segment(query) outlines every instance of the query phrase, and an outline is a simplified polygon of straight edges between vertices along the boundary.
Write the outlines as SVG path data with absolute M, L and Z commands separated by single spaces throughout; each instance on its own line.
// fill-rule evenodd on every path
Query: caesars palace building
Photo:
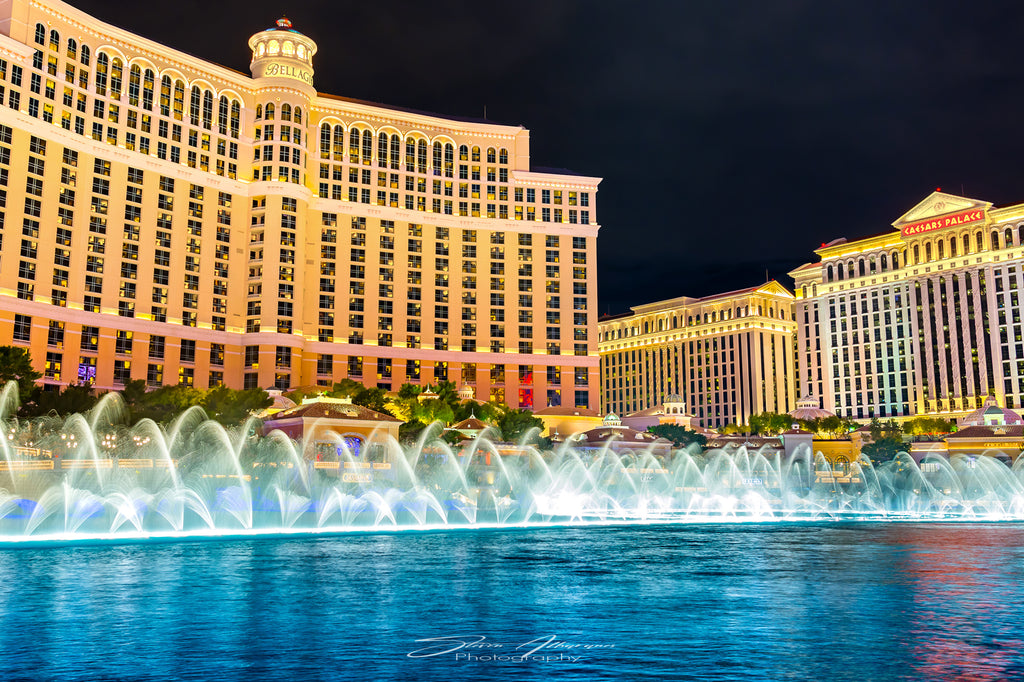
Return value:
M 597 405 L 596 297 L 597 179 L 529 169 L 529 132 L 522 127 L 438 117 L 317 93 L 313 85 L 315 43 L 284 20 L 250 38 L 252 78 L 107 25 L 57 0 L 13 0 L 0 5 L 0 342 L 27 348 L 47 384 L 91 383 L 101 390 L 116 389 L 132 378 L 158 385 L 257 387 L 327 386 L 345 377 L 388 389 L 447 380 L 473 388 L 476 397 L 528 408 Z

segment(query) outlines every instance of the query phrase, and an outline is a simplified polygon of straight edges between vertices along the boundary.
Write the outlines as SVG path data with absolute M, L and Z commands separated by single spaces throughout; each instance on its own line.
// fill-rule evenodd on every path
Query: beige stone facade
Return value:
M 474 387 L 476 396 L 531 408 L 556 403 L 593 407 L 597 402 L 596 300 L 597 178 L 530 170 L 529 132 L 522 127 L 442 118 L 317 93 L 313 86 L 315 43 L 283 21 L 249 38 L 252 78 L 109 26 L 63 3 L 16 0 L 0 5 L 0 183 L 3 225 L 0 247 L 0 344 L 26 345 L 50 385 L 90 382 L 100 389 L 116 389 L 131 377 L 151 384 L 251 387 L 327 385 L 346 377 L 386 388 L 448 380 Z
M 932 415 L 955 420 L 981 407 L 989 396 L 1015 410 L 1024 405 L 1024 351 L 1021 291 L 1024 287 L 1024 204 L 995 208 L 991 203 L 935 191 L 893 223 L 894 230 L 858 240 L 838 239 L 816 250 L 821 262 L 805 265 L 792 272 L 796 286 L 800 389 L 821 397 L 823 407 L 845 417 L 861 419 Z
M 775 281 L 760 286 L 702 298 L 683 297 L 634 307 L 631 314 L 600 320 L 598 328 L 601 360 L 601 411 L 628 415 L 663 403 L 674 394 L 679 395 L 699 424 L 707 428 L 747 422 L 749 415 L 767 411 L 787 412 L 795 407 L 794 345 L 796 333 L 793 295 Z

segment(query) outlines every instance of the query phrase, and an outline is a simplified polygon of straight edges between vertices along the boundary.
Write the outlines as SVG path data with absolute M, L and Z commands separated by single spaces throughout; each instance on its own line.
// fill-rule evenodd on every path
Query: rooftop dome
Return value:
M 820 408 L 818 400 L 816 397 L 807 394 L 798 399 L 796 404 L 797 408 L 787 413 L 796 420 L 810 420 L 831 417 L 836 415 L 832 412 Z
M 996 398 L 989 396 L 985 401 L 982 407 L 967 415 L 961 422 L 961 426 L 1006 425 L 1013 425 L 1024 424 L 1024 418 L 1014 411 L 1000 406 Z

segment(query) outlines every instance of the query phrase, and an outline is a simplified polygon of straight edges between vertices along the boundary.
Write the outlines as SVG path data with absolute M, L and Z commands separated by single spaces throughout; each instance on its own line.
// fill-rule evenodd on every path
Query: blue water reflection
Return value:
M 1021 525 L 908 524 L 795 524 L 544 529 L 343 536 L 307 539 L 38 548 L 0 551 L 0 679 L 240 679 L 266 680 L 349 679 L 540 680 L 659 679 L 998 680 L 1024 677 Z M 435 656 L 411 658 L 410 653 L 458 646 L 420 641 L 445 637 L 482 644 Z M 532 651 L 531 661 L 504 660 Z

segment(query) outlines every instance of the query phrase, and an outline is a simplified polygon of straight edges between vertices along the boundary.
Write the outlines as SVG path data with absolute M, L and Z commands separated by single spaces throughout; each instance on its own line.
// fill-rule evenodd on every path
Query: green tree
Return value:
M 680 448 L 695 444 L 704 447 L 707 443 L 707 437 L 683 426 L 676 424 L 658 424 L 660 425 L 648 427 L 648 432 L 671 441 L 675 447 Z
M 334 383 L 331 389 L 327 394 L 328 396 L 341 398 L 352 397 L 357 393 L 364 388 L 363 384 L 347 377 L 339 381 Z
M 907 450 L 901 438 L 896 438 L 887 436 L 866 445 L 861 449 L 861 453 L 871 461 L 874 466 L 892 460 L 898 453 Z
M 540 439 L 540 435 L 545 427 L 543 421 L 527 409 L 509 409 L 497 419 L 497 425 L 505 442 L 519 442 L 520 438 L 531 429 L 537 428 L 536 437 L 530 441 L 536 444 Z
M 758 413 L 760 414 L 750 415 L 749 424 L 752 434 L 771 436 L 776 435 L 791 428 L 795 421 L 790 415 L 771 412 Z
M 40 378 L 41 374 L 33 369 L 30 354 L 26 349 L 12 346 L 0 346 L 0 389 L 9 381 L 16 381 L 18 385 L 19 401 L 22 406 L 27 406 L 33 396 L 33 392 L 36 388 L 35 381 Z
M 134 405 L 130 406 L 130 419 L 132 423 L 144 418 L 149 418 L 159 423 L 169 422 L 190 407 L 202 404 L 204 393 L 196 389 L 182 385 L 169 385 L 160 387 L 143 395 Z
M 954 422 L 940 418 L 930 417 L 918 417 L 904 423 L 903 429 L 908 435 L 917 436 L 936 435 L 952 433 L 956 430 L 956 426 Z
M 254 389 L 234 390 L 224 386 L 218 386 L 206 392 L 200 403 L 209 417 L 226 426 L 239 424 L 253 414 L 273 404 L 273 400 L 264 389 Z
M 360 386 L 360 390 L 356 391 L 351 397 L 353 404 L 364 406 L 369 408 L 378 412 L 387 413 L 387 392 L 381 388 L 368 388 Z
M 71 384 L 58 391 L 42 390 L 35 394 L 33 408 L 28 416 L 39 416 L 52 413 L 65 416 L 77 413 L 85 413 L 94 407 L 98 400 L 90 385 Z

